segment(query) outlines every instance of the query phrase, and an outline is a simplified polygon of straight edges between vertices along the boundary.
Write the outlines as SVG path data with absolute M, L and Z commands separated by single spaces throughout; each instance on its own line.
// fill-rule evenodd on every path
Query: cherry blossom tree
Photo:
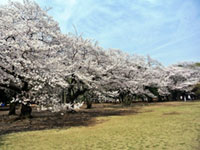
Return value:
M 80 35 L 66 34 L 62 34 L 59 28 L 58 23 L 43 10 L 34 1 L 24 0 L 24 3 L 14 2 L 9 2 L 9 4 L 0 7 L 0 63 L 0 92 L 5 94 L 8 93 L 13 100 L 13 102 L 20 101 L 25 104 L 29 101 L 39 103 L 43 109 L 49 109 L 53 111 L 57 111 L 68 108 L 73 109 L 76 102 L 80 101 L 84 101 L 90 105 L 93 100 L 106 101 L 114 101 L 129 102 L 139 97 L 145 100 L 151 100 L 155 98 L 162 100 L 165 97 L 169 97 L 174 91 L 191 92 L 194 85 L 200 82 L 200 67 L 184 63 L 166 67 L 162 66 L 162 64 L 148 56 L 130 55 L 125 53 L 120 50 L 113 49 L 105 50 L 97 44 L 87 39 L 83 39 Z M 45 106 L 49 108 L 43 108 Z
M 49 93 L 40 92 L 45 86 L 49 86 L 53 87 L 53 85 L 65 84 L 59 76 L 60 75 L 53 72 L 52 63 L 55 59 L 61 44 L 58 39 L 63 37 L 61 33 L 57 23 L 42 10 L 35 2 L 31 1 L 25 0 L 23 4 L 16 2 L 11 2 L 7 5 L 1 6 L 0 9 L 0 34 L 1 32 L 0 41 L 0 47 L 1 51 L 0 56 L 0 70 L 1 74 L 0 83 L 1 88 L 3 88 L 15 91 L 15 101 L 16 99 L 16 95 L 20 95 L 21 101 L 25 103 L 25 100 L 29 99 L 36 94 L 42 96 L 37 98 L 41 101 L 47 97 L 52 98 L 55 96 L 53 94 L 49 95 Z

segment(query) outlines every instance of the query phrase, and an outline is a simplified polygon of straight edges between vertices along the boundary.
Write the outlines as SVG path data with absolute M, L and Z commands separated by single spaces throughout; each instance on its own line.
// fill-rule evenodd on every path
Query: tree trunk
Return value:
M 86 102 L 87 108 L 87 109 L 91 109 L 92 107 L 92 101 L 88 101 Z
M 162 102 L 163 100 L 164 99 L 160 96 L 158 96 L 158 102 Z
M 22 104 L 21 110 L 20 117 L 25 118 L 31 118 L 32 116 L 31 117 L 32 108 L 30 106 Z
M 148 102 L 151 103 L 153 102 L 153 98 L 149 97 L 148 98 Z
M 10 103 L 9 111 L 9 115 L 16 115 L 16 103 Z

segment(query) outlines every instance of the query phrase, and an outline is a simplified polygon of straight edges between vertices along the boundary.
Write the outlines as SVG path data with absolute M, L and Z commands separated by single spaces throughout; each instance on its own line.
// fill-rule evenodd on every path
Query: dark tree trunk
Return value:
M 123 103 L 124 101 L 124 94 L 120 93 L 119 97 L 120 103 Z
M 20 117 L 25 118 L 31 118 L 32 117 L 31 112 L 32 112 L 32 108 L 30 106 L 22 104 Z
M 9 111 L 9 115 L 16 115 L 16 103 L 10 103 Z
M 92 101 L 88 101 L 86 102 L 87 108 L 87 109 L 91 109 L 92 107 Z
M 162 102 L 163 100 L 164 99 L 160 96 L 158 96 L 158 102 Z
M 153 102 L 153 98 L 149 97 L 148 98 L 148 102 L 151 103 Z

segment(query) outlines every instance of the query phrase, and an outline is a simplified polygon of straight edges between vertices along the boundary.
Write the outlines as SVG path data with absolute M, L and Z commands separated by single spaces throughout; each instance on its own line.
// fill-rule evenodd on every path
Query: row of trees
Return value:
M 46 106 L 57 106 L 52 109 L 60 110 L 61 103 L 73 103 L 83 99 L 91 108 L 91 102 L 95 100 L 102 101 L 119 101 L 127 103 L 129 101 L 138 98 L 148 101 L 151 101 L 156 98 L 161 100 L 179 97 L 184 94 L 192 94 L 192 90 L 196 84 L 200 82 L 200 67 L 192 63 L 184 63 L 165 67 L 157 61 L 148 56 L 129 55 L 119 50 L 111 49 L 105 50 L 96 43 L 77 35 L 67 34 L 62 34 L 57 22 L 47 14 L 47 10 L 42 10 L 34 1 L 24 0 L 24 3 L 15 2 L 11 2 L 7 5 L 0 6 L 0 88 L 1 101 L 13 100 L 13 102 L 20 102 L 26 105 L 28 100 Z

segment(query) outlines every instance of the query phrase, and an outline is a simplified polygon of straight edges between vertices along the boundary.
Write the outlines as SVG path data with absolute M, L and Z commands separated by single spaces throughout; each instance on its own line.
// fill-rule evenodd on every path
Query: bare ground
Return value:
M 132 114 L 143 113 L 142 106 L 151 105 L 158 106 L 175 106 L 173 107 L 184 105 L 188 105 L 188 103 L 171 102 L 147 103 L 141 102 L 143 103 L 133 103 L 131 107 L 124 107 L 120 104 L 110 104 L 106 103 L 102 104 L 93 104 L 93 105 L 92 109 L 86 109 L 86 106 L 84 106 L 79 110 L 75 113 L 65 112 L 54 113 L 47 111 L 37 112 L 36 108 L 34 106 L 32 114 L 33 118 L 21 119 L 19 117 L 19 108 L 17 111 L 17 115 L 13 116 L 8 116 L 8 108 L 4 108 L 0 107 L 0 135 L 16 132 L 28 131 L 39 130 L 51 129 L 60 128 L 68 128 L 76 126 L 89 126 L 94 125 L 102 122 L 98 122 L 95 118 L 97 117 L 106 116 L 115 116 Z M 162 115 L 178 115 L 178 113 L 176 112 L 173 112 L 169 113 L 165 113 Z M 149 111 L 150 112 L 154 111 L 152 110 L 146 110 L 145 112 Z M 191 103 L 190 103 L 189 105 L 196 105 Z M 63 113 L 63 115 L 60 114 Z
M 69 128 L 75 126 L 86 126 L 93 125 L 101 122 L 97 122 L 95 118 L 101 116 L 127 115 L 130 114 L 139 113 L 139 111 L 140 107 L 123 107 L 119 104 L 94 104 L 92 109 L 86 109 L 85 106 L 81 109 L 76 112 L 77 113 L 64 112 L 62 116 L 61 112 L 57 113 L 53 113 L 48 111 L 37 112 L 36 108 L 33 108 L 33 110 L 32 114 L 33 118 L 29 119 L 29 118 L 25 119 L 21 119 L 20 120 L 19 115 L 13 116 L 8 116 L 8 109 L 7 111 L 4 107 L 4 110 L 0 109 L 0 135 L 16 132 L 26 131 L 41 130 L 47 129 L 64 128 Z M 17 114 L 19 114 L 19 110 L 17 110 Z

